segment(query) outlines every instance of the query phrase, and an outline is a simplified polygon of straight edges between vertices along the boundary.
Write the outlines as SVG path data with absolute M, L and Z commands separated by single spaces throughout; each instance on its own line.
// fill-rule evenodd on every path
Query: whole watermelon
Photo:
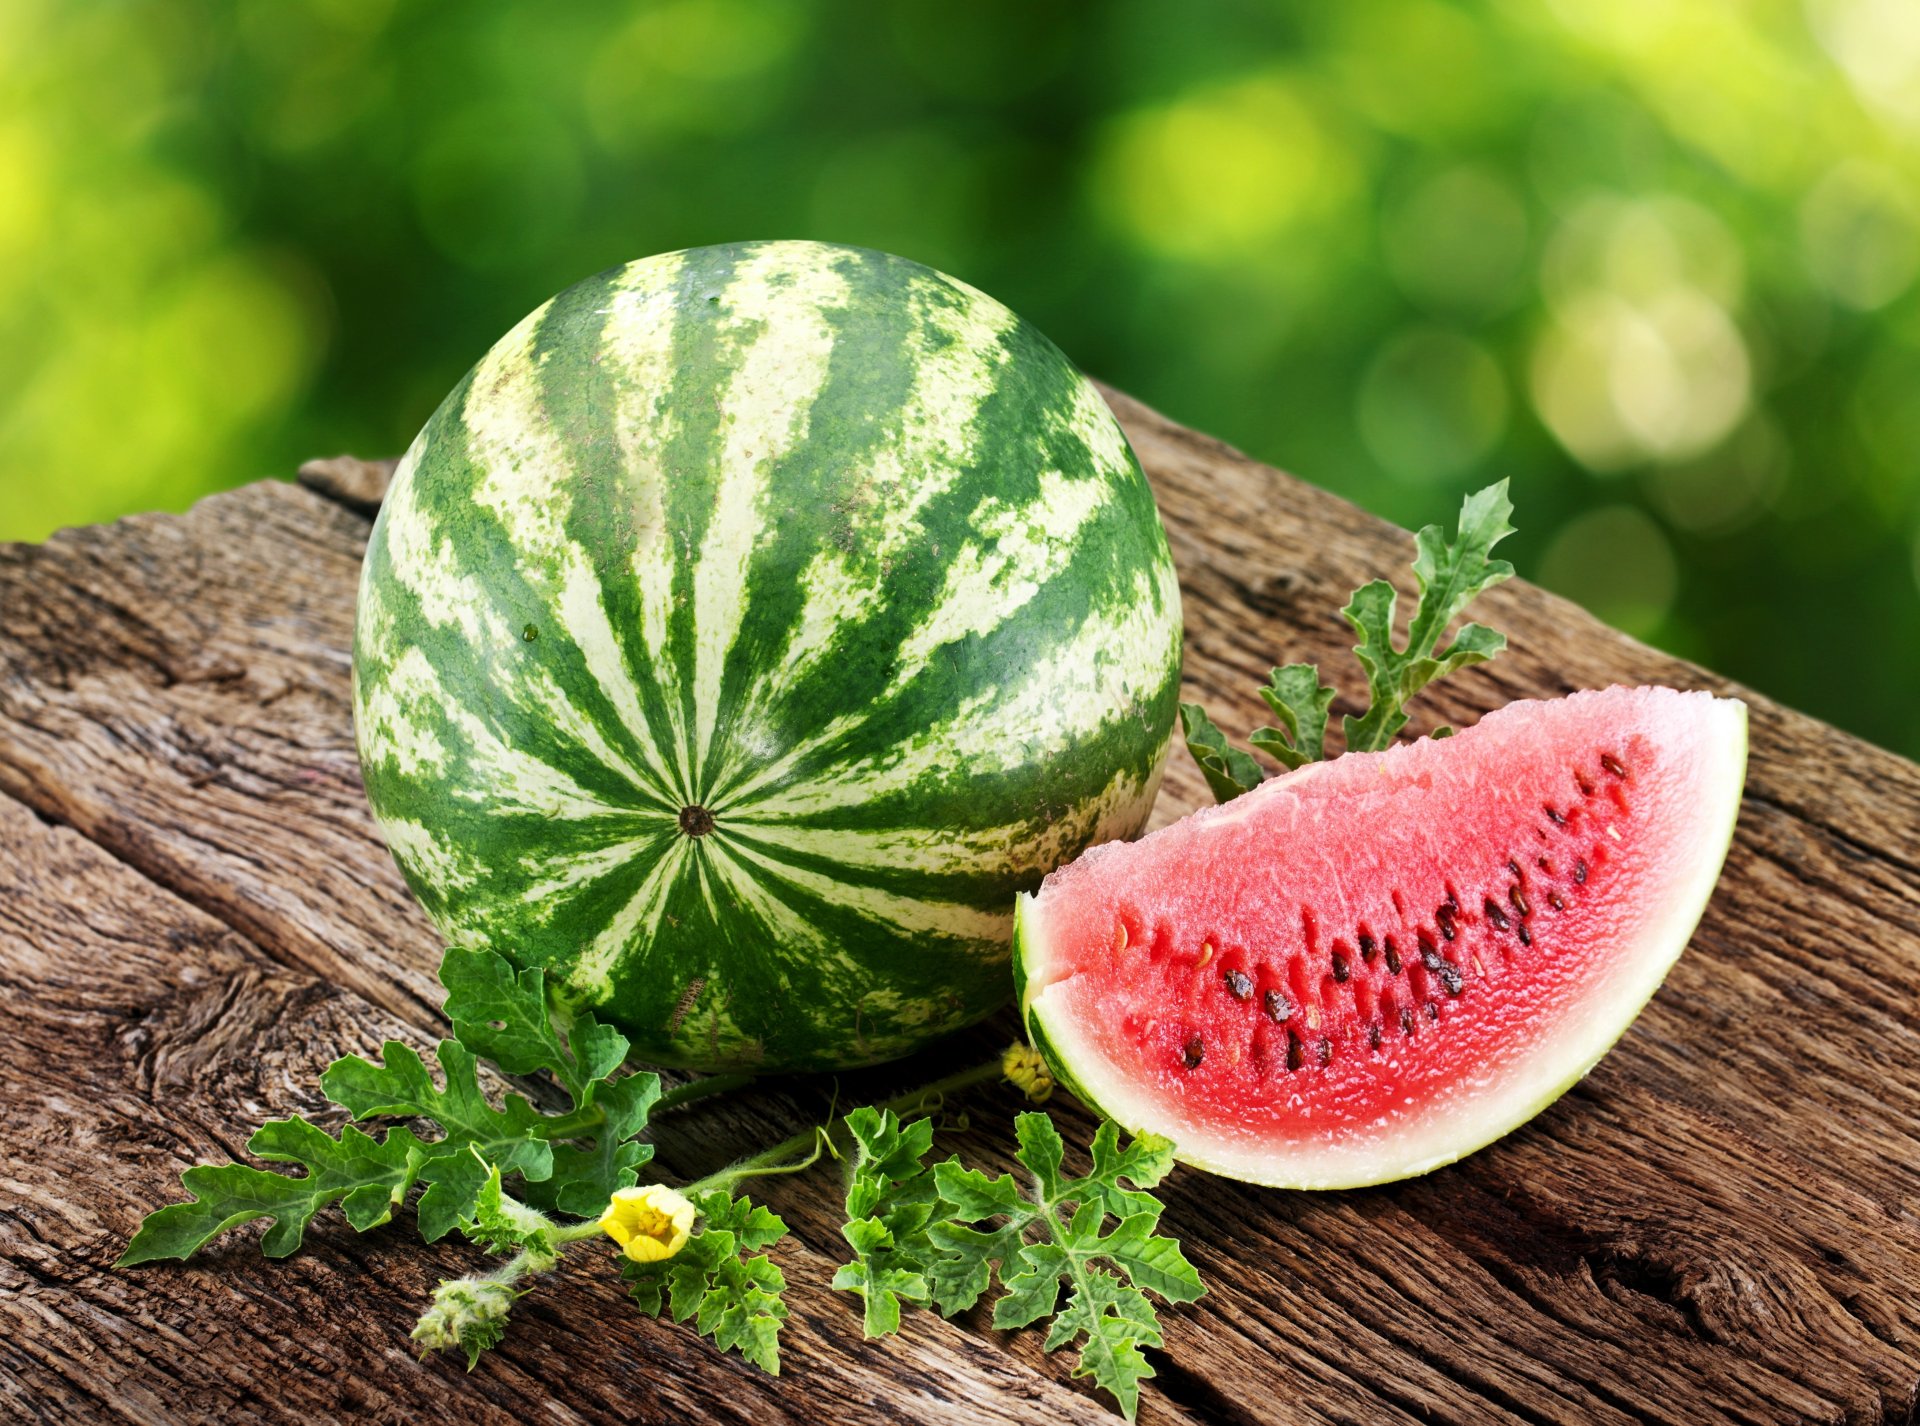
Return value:
M 354 663 L 358 743 L 371 805 L 406 879 L 449 941 L 541 967 L 627 1033 L 642 1060 L 696 1068 L 838 1068 L 895 1058 L 1005 1002 L 1013 895 L 1092 843 L 1138 833 L 1154 800 L 1176 713 L 1182 625 L 1174 569 L 1147 482 L 1101 396 L 1044 336 L 990 297 L 924 266 L 877 252 L 794 241 L 703 248 L 640 261 L 584 281 L 540 307 L 504 337 L 446 399 L 406 453 L 372 534 L 361 581 Z

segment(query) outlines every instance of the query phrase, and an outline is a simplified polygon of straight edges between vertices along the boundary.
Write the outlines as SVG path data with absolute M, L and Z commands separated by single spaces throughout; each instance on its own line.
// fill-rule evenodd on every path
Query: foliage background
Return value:
M 644 253 L 749 236 L 812 236 L 899 250 L 968 279 L 1036 320 L 1081 364 L 1170 413 L 1409 525 L 1449 515 L 1461 492 L 1500 473 L 1514 477 L 1520 569 L 1630 630 L 1912 755 L 1920 742 L 1920 7 L 1907 0 L 1340 0 L 865 5 L 832 0 L 651 0 L 621 5 L 429 4 L 422 0 L 7 0 L 0 8 L 0 539 L 191 500 L 325 452 L 398 452 L 465 368 L 522 313 L 576 278 Z

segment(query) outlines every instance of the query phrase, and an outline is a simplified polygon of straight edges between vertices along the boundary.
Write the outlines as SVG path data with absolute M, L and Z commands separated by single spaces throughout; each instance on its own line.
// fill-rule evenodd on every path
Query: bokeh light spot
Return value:
M 1288 77 L 1270 74 L 1195 90 L 1171 103 L 1128 113 L 1108 131 L 1095 170 L 1095 193 L 1111 220 L 1137 241 L 1168 256 L 1217 263 L 1260 254 L 1295 225 L 1350 200 L 1356 182 L 1356 160 Z
M 1428 179 L 1385 209 L 1381 240 L 1389 269 L 1400 288 L 1415 300 L 1435 308 L 1474 315 L 1490 314 L 1511 304 L 1524 291 L 1529 225 L 1525 206 L 1510 185 L 1485 167 L 1459 166 Z
M 1388 473 L 1407 481 L 1441 481 L 1474 468 L 1490 453 L 1505 430 L 1508 407 L 1506 386 L 1495 358 L 1480 344 L 1451 331 L 1422 328 L 1399 334 L 1381 349 L 1367 370 L 1357 398 L 1357 421 L 1369 453 Z
M 1588 468 L 1605 473 L 1652 459 L 1679 461 L 1703 454 L 1727 435 L 1746 413 L 1751 397 L 1751 356 L 1731 313 L 1745 286 L 1741 252 L 1721 222 L 1696 204 L 1675 198 L 1628 200 L 1601 196 L 1581 205 L 1559 228 L 1549 246 L 1540 279 L 1552 318 L 1534 353 L 1531 382 L 1535 406 L 1559 442 Z
M 808 15 L 794 0 L 669 0 L 641 7 L 626 27 L 599 45 L 586 74 L 584 99 L 588 121 L 595 136 L 615 153 L 654 147 L 682 136 L 730 134 L 755 127 L 782 98 L 778 77 L 805 31 Z
M 1744 291 L 1744 260 L 1738 243 L 1722 221 L 1697 203 L 1671 196 L 1632 198 L 1599 194 L 1580 204 L 1554 232 L 1542 262 L 1541 284 L 1548 301 L 1556 306 L 1576 303 L 1598 288 L 1632 301 L 1644 300 L 1681 286 L 1697 289 L 1724 307 L 1736 307 Z
M 485 272 L 533 259 L 575 225 L 586 187 L 572 136 L 549 113 L 529 105 L 482 103 L 458 110 L 444 119 L 416 157 L 412 178 L 416 210 L 427 236 L 441 252 L 464 265 Z
M 1702 457 L 1650 471 L 1644 486 L 1650 499 L 1669 523 L 1680 529 L 1707 536 L 1726 536 L 1750 525 L 1770 509 L 1786 487 L 1791 455 L 1775 424 L 1756 412 L 1719 448 Z
M 1821 284 L 1839 300 L 1852 307 L 1869 310 L 1889 303 L 1910 285 L 1920 264 L 1920 217 L 1911 191 L 1894 172 L 1861 160 L 1848 160 L 1833 168 L 1809 193 L 1800 208 L 1800 233 L 1808 267 Z
M 1669 539 L 1652 519 L 1634 506 L 1612 505 L 1588 512 L 1567 523 L 1555 536 L 1542 557 L 1537 580 L 1546 587 L 1584 606 L 1603 621 L 1639 638 L 1656 635 L 1678 593 L 1678 565 Z
M 1920 9 L 1909 0 L 1809 0 L 1807 11 L 1811 28 L 1863 98 L 1890 116 L 1908 125 L 1920 126 Z

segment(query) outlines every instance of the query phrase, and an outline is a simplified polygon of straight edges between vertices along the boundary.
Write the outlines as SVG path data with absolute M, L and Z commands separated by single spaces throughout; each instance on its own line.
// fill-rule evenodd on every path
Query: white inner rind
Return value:
M 1745 704 L 1716 699 L 1699 719 L 1699 800 L 1691 826 L 1676 833 L 1665 885 L 1644 888 L 1649 902 L 1664 908 L 1637 926 L 1630 944 L 1614 960 L 1615 972 L 1581 999 L 1590 1012 L 1543 1035 L 1529 1054 L 1482 1084 L 1469 1086 L 1383 1133 L 1330 1134 L 1312 1147 L 1296 1141 L 1277 1148 L 1261 1135 L 1177 1122 L 1178 1111 L 1081 1033 L 1070 1003 L 1073 978 L 1048 975 L 1048 939 L 1040 901 L 1023 894 L 1016 909 L 1016 953 L 1025 974 L 1025 1017 L 1065 1070 L 1081 1098 L 1131 1132 L 1149 1130 L 1173 1139 L 1177 1159 L 1208 1171 L 1263 1185 L 1307 1189 L 1360 1187 L 1423 1174 L 1472 1153 L 1532 1118 L 1585 1076 L 1629 1027 L 1682 953 L 1708 902 L 1730 845 L 1741 799 L 1748 743 Z

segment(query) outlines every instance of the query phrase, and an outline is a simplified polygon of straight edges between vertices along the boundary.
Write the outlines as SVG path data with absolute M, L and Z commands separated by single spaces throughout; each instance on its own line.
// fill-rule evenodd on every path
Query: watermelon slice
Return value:
M 1026 1026 L 1064 1084 L 1129 1130 L 1162 1133 L 1191 1164 L 1252 1182 L 1303 1188 L 1357 1187 L 1422 1173 L 1470 1153 L 1532 1117 L 1582 1077 L 1630 1025 L 1685 947 L 1718 878 L 1740 803 L 1747 743 L 1743 703 L 1663 688 L 1619 688 L 1505 706 L 1460 735 L 1309 765 L 1131 844 L 1107 843 L 1056 872 L 1018 905 L 1014 948 Z

